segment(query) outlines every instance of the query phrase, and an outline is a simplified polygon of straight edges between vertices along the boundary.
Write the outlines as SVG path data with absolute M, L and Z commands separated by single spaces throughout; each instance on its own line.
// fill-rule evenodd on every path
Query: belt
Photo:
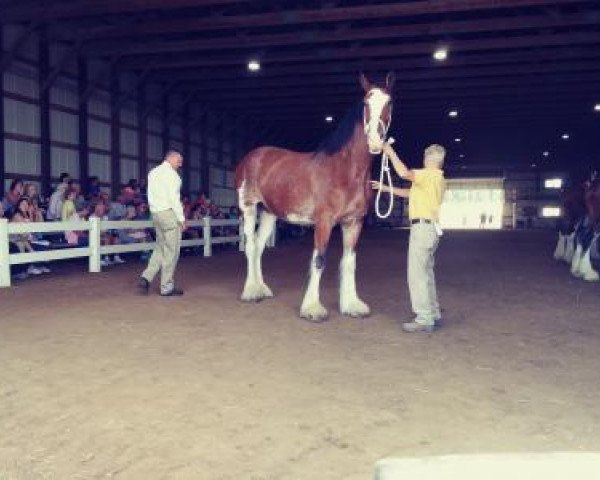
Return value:
M 418 224 L 422 223 L 427 224 L 431 224 L 432 222 L 432 220 L 423 218 L 417 218 L 415 219 L 411 219 L 410 222 L 412 224 Z

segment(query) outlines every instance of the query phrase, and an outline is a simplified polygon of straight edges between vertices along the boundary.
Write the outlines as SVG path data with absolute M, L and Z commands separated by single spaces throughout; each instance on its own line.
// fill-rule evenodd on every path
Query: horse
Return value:
M 314 246 L 310 264 L 308 282 L 300 309 L 300 317 L 315 322 L 325 321 L 329 313 L 320 300 L 320 280 L 325 267 L 325 255 L 333 227 L 341 225 L 343 241 L 343 253 L 340 263 L 339 309 L 342 314 L 354 317 L 363 317 L 370 314 L 370 307 L 357 296 L 355 279 L 356 261 L 356 249 L 371 197 L 370 178 L 373 155 L 380 154 L 392 117 L 392 93 L 395 77 L 391 71 L 381 86 L 371 83 L 362 72 L 358 79 L 365 94 L 346 115 L 335 130 L 321 142 L 314 152 L 303 153 L 270 146 L 259 147 L 249 152 L 239 163 L 235 172 L 235 181 L 240 209 L 243 217 L 244 248 L 247 261 L 247 274 L 241 297 L 242 301 L 258 301 L 274 295 L 263 279 L 261 259 L 265 246 L 278 218 L 290 223 L 314 226 Z M 259 203 L 262 207 L 258 229 L 255 228 Z
M 584 220 L 577 229 L 575 237 L 576 245 L 575 252 L 572 259 L 571 266 L 571 273 L 575 276 L 580 277 L 588 281 L 600 281 L 600 275 L 600 180 L 594 171 L 591 178 L 584 185 L 585 190 L 584 197 L 586 209 L 586 215 Z
M 558 223 L 558 239 L 554 254 L 555 260 L 563 260 L 571 264 L 575 252 L 577 232 L 581 227 L 586 215 L 585 192 L 585 185 L 582 181 L 562 190 L 561 195 L 562 210 L 563 214 Z

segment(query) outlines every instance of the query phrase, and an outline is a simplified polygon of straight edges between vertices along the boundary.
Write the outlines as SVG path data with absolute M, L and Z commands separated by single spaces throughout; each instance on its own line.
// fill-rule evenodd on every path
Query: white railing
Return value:
M 50 261 L 63 259 L 89 257 L 89 272 L 101 272 L 101 255 L 153 250 L 155 242 L 149 242 L 111 245 L 101 245 L 101 232 L 108 230 L 135 229 L 135 230 L 153 228 L 153 221 L 105 221 L 92 217 L 89 221 L 73 222 L 8 223 L 6 219 L 0 219 L 0 287 L 11 287 L 10 265 Z M 193 228 L 202 228 L 202 238 L 181 240 L 181 248 L 202 246 L 205 258 L 212 256 L 212 245 L 227 243 L 238 243 L 240 252 L 244 250 L 243 239 L 243 227 L 241 221 L 236 219 L 229 220 L 213 219 L 206 217 L 202 220 L 188 221 L 188 227 Z M 88 247 L 71 247 L 63 246 L 53 250 L 51 245 L 48 250 L 26 253 L 9 253 L 9 235 L 18 234 L 41 233 L 63 233 L 67 231 L 88 231 Z M 223 226 L 237 226 L 238 234 L 234 236 L 213 236 L 212 228 Z M 272 247 L 275 245 L 275 232 L 267 244 Z

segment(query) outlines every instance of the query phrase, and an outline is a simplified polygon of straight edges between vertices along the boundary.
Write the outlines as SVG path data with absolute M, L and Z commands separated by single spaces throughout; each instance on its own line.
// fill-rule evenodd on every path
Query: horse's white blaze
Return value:
M 565 247 L 566 239 L 567 237 L 560 232 L 558 234 L 558 239 L 556 247 L 553 255 L 556 260 L 560 260 L 565 258 Z
M 310 265 L 309 281 L 300 310 L 301 316 L 309 318 L 320 319 L 327 316 L 327 311 L 320 301 L 319 290 L 320 281 L 323 270 L 316 267 L 316 259 L 318 254 L 317 250 L 314 250 Z
M 378 88 L 372 88 L 367 96 L 366 100 L 369 110 L 369 121 L 367 127 L 367 134 L 369 146 L 371 153 L 380 153 L 380 145 L 383 140 L 380 136 L 378 129 L 382 113 L 385 106 L 391 99 L 390 95 Z
M 340 310 L 342 314 L 354 316 L 361 316 L 368 315 L 370 312 L 368 305 L 358 298 L 356 290 L 355 274 L 356 268 L 356 252 L 349 248 L 345 248 L 340 264 Z

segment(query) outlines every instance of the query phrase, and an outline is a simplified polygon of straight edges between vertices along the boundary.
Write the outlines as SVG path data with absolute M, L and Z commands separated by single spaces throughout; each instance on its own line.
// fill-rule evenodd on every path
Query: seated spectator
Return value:
M 63 199 L 61 210 L 61 217 L 60 217 L 62 221 L 67 221 L 76 213 L 76 209 L 75 200 L 77 195 L 77 191 L 71 188 L 66 190 Z
M 91 217 L 95 217 L 101 220 L 109 220 L 107 213 L 107 207 L 102 201 L 94 205 Z M 103 231 L 101 235 L 101 245 L 111 245 L 118 244 L 118 237 L 110 231 Z M 101 257 L 101 266 L 105 267 L 114 264 L 126 263 L 118 254 L 114 254 L 112 259 L 107 255 Z
M 140 229 L 123 229 L 119 230 L 119 239 L 122 244 L 140 243 L 148 241 L 148 236 L 146 230 L 142 228 Z M 127 209 L 125 220 L 129 221 L 133 221 L 137 219 L 137 213 L 136 209 L 133 205 L 129 205 Z
M 44 211 L 41 205 L 40 197 L 38 193 L 37 188 L 35 184 L 30 183 L 25 185 L 24 190 L 24 197 L 28 199 L 30 203 L 30 217 L 32 221 L 37 222 L 44 222 Z
M 126 206 L 124 201 L 125 199 L 123 195 L 119 195 L 115 201 L 109 202 L 108 211 L 108 216 L 109 220 L 121 220 L 125 218 L 127 214 Z
M 83 247 L 88 246 L 89 242 L 88 231 L 65 231 L 65 239 L 68 244 L 72 246 L 78 246 Z M 87 206 L 84 205 L 77 208 L 75 213 L 68 219 L 68 221 L 77 222 L 82 222 L 87 220 L 89 215 L 89 210 Z
M 67 190 L 67 185 L 64 183 L 60 183 L 52 194 L 50 198 L 47 212 L 46 219 L 50 221 L 60 221 L 62 214 L 62 208 L 64 200 L 65 193 Z
M 21 198 L 18 202 L 12 215 L 11 222 L 16 223 L 27 223 L 31 222 L 30 213 L 30 204 L 28 198 Z M 10 242 L 14 243 L 20 253 L 32 253 L 37 251 L 31 243 L 34 238 L 31 234 L 25 233 L 18 234 L 10 234 Z M 30 264 L 25 272 L 30 275 L 39 275 L 43 273 L 50 273 L 50 269 L 45 265 L 40 265 Z
M 16 207 L 16 206 L 24 192 L 24 184 L 23 180 L 19 179 L 14 179 L 11 183 L 8 191 L 6 192 L 5 197 L 2 203 L 5 211 L 8 216 L 12 215 Z
M 85 193 L 85 197 L 89 200 L 95 199 L 96 198 L 100 196 L 101 189 L 100 191 L 100 189 L 98 177 L 94 176 L 93 176 L 89 178 L 88 183 L 87 190 Z
M 74 201 L 76 209 L 81 209 L 87 206 L 87 201 L 83 195 L 81 186 L 77 181 L 71 180 L 69 184 L 70 189 L 75 190 L 75 197 Z

